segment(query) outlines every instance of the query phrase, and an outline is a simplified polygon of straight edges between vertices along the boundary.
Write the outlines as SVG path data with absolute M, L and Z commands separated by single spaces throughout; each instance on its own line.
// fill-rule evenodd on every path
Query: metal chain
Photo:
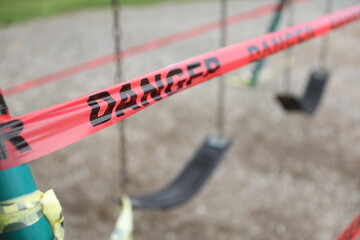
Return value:
M 292 71 L 293 59 L 293 50 L 291 47 L 286 51 L 284 53 L 284 60 L 283 85 L 285 92 L 289 92 L 291 88 Z M 294 25 L 294 6 L 292 1 L 288 1 L 286 4 L 288 9 L 287 26 L 289 27 Z
M 219 78 L 218 93 L 218 110 L 217 117 L 218 115 L 217 124 L 217 129 L 218 133 L 217 133 L 219 137 L 224 137 L 225 133 L 225 80 L 223 75 L 222 74 Z M 220 24 L 221 28 L 220 37 L 220 47 L 222 47 L 226 46 L 227 42 L 227 19 L 226 21 L 227 13 L 227 0 L 220 0 L 220 13 L 221 19 Z
M 122 62 L 121 39 L 121 33 L 120 20 L 121 14 L 120 16 L 121 11 L 120 0 L 111 0 L 112 11 L 113 15 L 113 27 L 112 31 L 114 42 L 115 75 L 114 79 L 116 84 L 122 81 Z M 118 156 L 120 158 L 119 175 L 120 173 L 119 180 L 120 190 L 124 192 L 126 188 L 128 180 L 128 163 L 127 159 L 128 159 L 126 148 L 127 143 L 126 139 L 125 124 L 125 120 L 123 120 L 117 124 L 118 132 L 119 132 L 118 136 L 120 145 Z
M 319 62 L 319 66 L 321 69 L 325 69 L 327 66 L 327 57 L 329 50 L 329 35 L 327 34 L 328 35 L 324 36 L 322 41 L 320 45 Z M 326 3 L 325 10 L 325 14 L 332 12 L 333 8 L 333 0 L 327 0 Z
M 121 44 L 121 40 L 120 15 L 120 10 L 121 12 L 120 5 L 120 0 L 111 0 L 112 5 L 113 21 L 113 26 L 112 31 L 114 42 L 114 49 L 115 69 L 116 67 L 115 74 L 115 83 L 117 83 L 121 82 L 122 66 L 122 61 Z

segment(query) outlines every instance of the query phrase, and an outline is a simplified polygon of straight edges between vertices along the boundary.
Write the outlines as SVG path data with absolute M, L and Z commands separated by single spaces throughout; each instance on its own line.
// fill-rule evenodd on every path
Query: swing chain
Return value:
M 113 26 L 112 31 L 114 42 L 114 52 L 115 66 L 116 70 L 115 71 L 115 79 L 116 83 L 122 82 L 121 81 L 122 64 L 121 59 L 122 59 L 121 44 L 121 40 L 120 15 L 120 5 L 119 0 L 111 0 L 112 9 L 113 17 Z
M 121 9 L 120 0 L 111 0 L 112 11 L 113 15 L 113 26 L 112 31 L 114 42 L 114 49 L 115 75 L 115 84 L 116 84 L 122 81 L 122 66 L 121 35 L 121 27 L 120 22 L 121 14 Z M 117 124 L 119 135 L 120 146 L 119 150 L 120 166 L 120 172 L 119 170 L 120 177 L 119 182 L 121 191 L 125 191 L 126 186 L 128 181 L 127 162 L 126 141 L 125 126 L 125 122 L 124 120 Z
M 322 41 L 320 45 L 319 64 L 319 68 L 325 70 L 326 70 L 327 65 L 327 61 L 328 57 L 327 57 L 329 50 L 329 35 L 325 35 L 327 36 L 324 36 Z M 325 14 L 332 12 L 333 8 L 333 0 L 327 0 L 326 3 L 325 10 Z
M 283 81 L 284 91 L 289 92 L 291 87 L 292 71 L 292 67 L 294 59 L 293 58 L 293 50 L 294 49 L 290 48 L 288 50 L 284 52 L 284 64 Z M 294 25 L 294 6 L 292 1 L 288 1 L 287 3 L 286 1 L 288 12 L 287 21 L 286 25 L 289 27 Z
M 225 84 L 223 75 L 222 74 L 219 78 L 218 93 L 218 110 L 217 117 L 218 115 L 217 124 L 217 129 L 219 137 L 224 137 L 225 133 Z M 226 16 L 227 18 L 227 0 L 220 0 L 221 5 L 220 10 L 220 14 L 221 18 L 220 23 L 221 30 L 220 35 L 220 47 L 222 47 L 226 46 L 227 42 L 227 30 L 226 32 L 227 21 Z

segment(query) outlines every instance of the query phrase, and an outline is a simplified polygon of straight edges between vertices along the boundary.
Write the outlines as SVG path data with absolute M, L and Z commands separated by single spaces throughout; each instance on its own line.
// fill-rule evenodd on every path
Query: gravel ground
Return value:
M 331 49 L 329 54 L 332 77 L 321 108 L 314 117 L 285 113 L 274 101 L 275 94 L 282 90 L 283 53 L 270 57 L 267 65 L 272 72 L 255 90 L 228 84 L 227 89 L 226 123 L 228 136 L 233 139 L 233 146 L 209 183 L 198 196 L 184 206 L 168 211 L 135 211 L 135 239 L 153 240 L 224 239 L 311 239 L 322 240 L 335 239 L 359 211 L 360 201 L 358 173 L 360 169 L 358 162 L 360 137 L 360 111 L 357 104 L 360 69 L 360 53 L 358 43 L 360 36 L 360 23 L 355 23 L 331 33 Z M 32 168 L 40 189 L 54 188 L 62 203 L 66 219 L 66 239 L 108 239 L 118 212 L 112 198 L 119 193 L 118 138 L 115 125 L 105 130 L 32 163 Z M 138 113 L 127 120 L 128 150 L 130 155 L 128 192 L 134 194 L 152 191 L 166 184 L 182 167 L 205 136 L 214 132 L 216 117 L 216 79 L 174 96 Z M 1 87 L 6 88 L 29 79 L 59 70 L 111 52 L 113 47 L 111 32 L 111 13 L 109 9 L 83 11 L 9 26 L 0 28 Z M 126 48 L 217 19 L 219 14 L 218 1 L 175 3 L 171 2 L 150 6 L 125 7 L 123 13 L 123 43 Z M 70 78 L 9 97 L 7 101 L 12 114 L 16 116 L 83 95 L 113 84 L 114 80 L 114 65 L 108 65 Z M 216 31 L 124 60 L 124 77 L 128 79 L 176 62 L 217 48 L 220 34 Z M 301 94 L 309 73 L 316 65 L 320 41 L 313 40 L 294 48 L 295 63 L 291 88 L 294 93 Z M 265 31 L 270 15 L 228 28 L 229 45 L 260 35 Z M 297 23 L 323 15 L 325 0 L 314 0 L 296 5 L 295 19 Z M 270 1 L 237 1 L 229 1 L 230 14 L 254 8 Z M 350 6 L 358 0 L 335 1 L 335 10 Z M 245 73 L 245 68 L 226 75 L 227 83 Z

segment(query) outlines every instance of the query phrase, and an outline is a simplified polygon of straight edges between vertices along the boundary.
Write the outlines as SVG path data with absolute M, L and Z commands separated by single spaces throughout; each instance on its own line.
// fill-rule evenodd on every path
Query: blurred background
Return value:
M 0 24 L 5 25 L 17 22 L 29 20 L 35 18 L 41 18 L 41 17 L 57 15 L 62 13 L 78 11 L 78 10 L 94 8 L 102 8 L 110 6 L 110 1 L 98 0 L 19 0 L 15 1 L 9 0 L 0 0 Z M 150 5 L 155 4 L 161 2 L 173 2 L 190 1 L 188 0 L 122 0 L 120 4 L 127 5 Z
M 275 100 L 276 94 L 285 90 L 284 80 L 291 81 L 290 92 L 301 95 L 307 83 L 309 73 L 318 67 L 318 59 L 322 38 L 314 39 L 293 48 L 292 79 L 284 79 L 284 52 L 267 58 L 266 73 L 255 88 L 244 86 L 243 79 L 254 66 L 248 66 L 225 75 L 226 91 L 226 135 L 233 140 L 233 145 L 212 177 L 197 196 L 185 205 L 166 211 L 152 211 L 136 210 L 134 239 L 154 240 L 223 239 L 311 239 L 322 240 L 335 239 L 358 213 L 360 208 L 359 179 L 360 110 L 358 106 L 360 82 L 360 51 L 358 45 L 360 34 L 360 23 L 356 22 L 330 33 L 328 57 L 328 66 L 331 72 L 331 79 L 326 89 L 322 103 L 315 115 L 293 114 L 284 111 Z M 113 52 L 112 16 L 109 1 L 51 0 L 0 0 L 0 88 L 6 89 L 28 80 L 43 76 Z M 135 194 L 147 193 L 166 185 L 182 168 L 206 136 L 215 132 L 217 113 L 217 78 L 159 102 L 127 119 L 127 133 L 129 161 L 129 176 L 128 193 Z M 41 190 L 54 188 L 64 208 L 66 223 L 66 239 L 108 239 L 118 214 L 118 208 L 112 199 L 119 194 L 119 148 L 117 127 L 112 126 L 81 141 L 31 163 L 34 175 Z M 216 20 L 220 18 L 220 2 L 213 0 L 188 1 L 184 0 L 162 1 L 128 0 L 123 2 L 121 17 L 122 48 L 127 49 L 134 46 Z M 113 63 L 6 97 L 7 103 L 14 117 L 84 95 L 114 84 L 115 72 Z M 129 79 L 214 49 L 219 48 L 220 30 L 210 32 L 123 60 L 123 78 Z M 272 13 L 228 27 L 228 45 L 244 41 L 265 33 L 272 18 Z M 326 0 L 310 0 L 294 5 L 294 23 L 304 22 L 324 15 Z M 276 2 L 272 0 L 228 0 L 228 14 L 232 15 Z M 334 0 L 334 11 L 357 4 L 357 0 Z M 285 11 L 279 28 L 286 27 L 290 14 Z

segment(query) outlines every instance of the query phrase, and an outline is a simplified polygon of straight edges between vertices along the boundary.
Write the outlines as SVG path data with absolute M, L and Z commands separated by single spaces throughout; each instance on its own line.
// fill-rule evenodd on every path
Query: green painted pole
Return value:
M 280 0 L 278 9 L 275 12 L 273 16 L 273 18 L 268 29 L 268 31 L 269 33 L 274 32 L 278 28 L 282 15 L 285 4 L 291 0 Z M 250 84 L 251 86 L 255 86 L 258 83 L 261 71 L 265 63 L 265 57 L 257 62 L 253 70 L 252 79 L 251 77 Z
M 0 202 L 10 200 L 33 192 L 37 190 L 37 187 L 28 164 L 24 164 L 16 167 L 1 171 L 0 172 Z M 0 240 L 53 240 L 54 236 L 50 225 L 44 215 L 41 219 L 34 224 L 12 232 L 0 233 Z M 0 89 L 0 123 L 9 118 L 10 116 Z M 1 139 L 1 131 L 0 133 L 0 141 Z M 2 145 L 0 142 L 0 149 Z

